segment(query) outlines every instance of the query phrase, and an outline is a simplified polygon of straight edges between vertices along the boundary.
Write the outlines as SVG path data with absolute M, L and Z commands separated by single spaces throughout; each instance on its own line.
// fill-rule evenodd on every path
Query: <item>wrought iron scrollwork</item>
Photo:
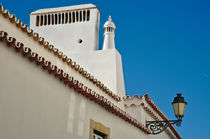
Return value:
M 152 131 L 152 134 L 156 135 L 157 134 L 161 133 L 163 131 L 169 126 L 172 124 L 176 124 L 177 126 L 181 126 L 181 124 L 182 120 L 180 119 L 176 120 L 162 121 L 146 121 L 146 127 Z

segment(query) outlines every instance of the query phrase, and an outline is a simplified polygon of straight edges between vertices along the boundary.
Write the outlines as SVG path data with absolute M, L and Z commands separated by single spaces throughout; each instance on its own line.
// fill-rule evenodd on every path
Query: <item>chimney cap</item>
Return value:
M 115 29 L 116 27 L 114 23 L 113 23 L 110 15 L 108 18 L 108 21 L 106 21 L 103 27 L 104 28 L 110 27 Z
M 35 11 L 30 14 L 31 15 L 45 14 L 50 13 L 63 12 L 68 11 L 81 10 L 90 9 L 97 8 L 100 13 L 99 9 L 94 5 L 92 4 L 82 4 L 80 5 L 68 6 L 64 7 L 52 8 L 40 9 Z

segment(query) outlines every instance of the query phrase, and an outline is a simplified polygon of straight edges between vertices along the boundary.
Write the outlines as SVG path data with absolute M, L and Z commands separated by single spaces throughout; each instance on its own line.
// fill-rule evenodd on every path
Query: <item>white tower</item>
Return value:
M 100 17 L 100 12 L 96 6 L 92 4 L 83 4 L 85 5 L 80 5 L 64 7 L 44 9 L 42 9 L 35 11 L 30 14 L 30 26 L 34 31 L 39 33 L 39 35 L 43 37 L 49 42 L 57 48 L 65 53 L 65 55 L 70 56 L 69 53 L 74 52 L 82 52 L 93 51 L 98 50 L 99 23 Z
M 116 27 L 114 23 L 113 24 L 112 20 L 110 15 L 107 22 L 106 21 L 103 27 L 104 29 L 104 39 L 103 46 L 103 50 L 108 49 L 114 49 L 115 47 L 115 41 L 114 39 L 115 35 L 115 31 Z
M 38 32 L 40 36 L 44 37 L 46 41 L 53 45 L 78 64 L 83 68 L 106 86 L 114 93 L 123 98 L 125 95 L 124 81 L 121 57 L 120 53 L 115 49 L 115 39 L 114 41 L 116 25 L 112 21 L 110 15 L 104 26 L 104 35 L 103 50 L 98 50 L 99 28 L 100 12 L 96 6 L 91 4 L 86 4 L 84 5 L 80 5 L 64 7 L 57 8 L 43 9 L 38 10 L 31 13 L 30 18 L 30 25 L 32 29 L 36 32 Z M 124 106 L 123 102 L 122 104 L 123 108 Z

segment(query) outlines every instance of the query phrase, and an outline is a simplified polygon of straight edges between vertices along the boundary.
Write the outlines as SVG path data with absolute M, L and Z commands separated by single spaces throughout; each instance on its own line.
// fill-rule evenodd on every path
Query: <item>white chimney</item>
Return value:
M 103 46 L 103 50 L 108 49 L 114 49 L 115 47 L 115 41 L 114 39 L 115 35 L 115 31 L 116 27 L 114 23 L 113 24 L 112 20 L 110 15 L 107 22 L 106 21 L 103 27 L 104 29 L 104 37 Z
M 42 9 L 35 11 L 30 14 L 30 26 L 34 31 L 39 33 L 39 35 L 43 37 L 49 42 L 57 48 L 63 52 L 67 55 L 71 52 L 84 52 L 98 50 L 99 32 L 99 28 L 100 12 L 96 6 L 92 4 L 83 4 L 85 5 L 80 5 L 64 7 L 44 9 Z
M 106 86 L 114 93 L 123 98 L 125 95 L 124 81 L 121 57 L 120 53 L 115 49 L 115 43 L 114 39 L 115 35 L 115 25 L 112 21 L 110 15 L 108 21 L 104 25 L 104 35 L 103 50 L 98 50 L 99 27 L 99 23 L 100 13 L 98 9 L 95 5 L 89 4 L 84 4 L 86 5 L 81 5 L 65 7 L 45 9 L 38 10 L 31 13 L 30 18 L 30 25 L 32 29 L 40 34 L 40 36 L 44 37 L 46 41 L 53 45 L 60 50 L 66 55 L 70 58 L 75 61 L 83 68 Z M 121 105 L 124 107 L 124 104 Z

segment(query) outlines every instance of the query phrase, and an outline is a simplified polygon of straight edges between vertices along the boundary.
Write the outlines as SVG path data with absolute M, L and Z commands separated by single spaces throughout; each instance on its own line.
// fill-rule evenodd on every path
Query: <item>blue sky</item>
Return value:
M 4 7 L 14 14 L 25 23 L 29 25 L 29 13 L 37 9 L 67 6 L 79 4 L 93 3 L 101 10 L 100 44 L 100 48 L 103 41 L 103 24 L 107 19 L 110 14 L 116 25 L 116 47 L 121 54 L 123 61 L 125 86 L 127 94 L 132 95 L 136 94 L 141 95 L 148 93 L 149 95 L 166 115 L 171 119 L 175 119 L 171 103 L 176 93 L 182 93 L 188 103 L 183 121 L 182 126 L 177 128 L 183 139 L 210 139 L 210 119 L 210 104 L 209 100 L 210 96 L 210 12 L 210 0 L 178 0 L 174 1 L 166 0 L 128 0 L 126 1 L 114 0 L 40 0 L 32 1 L 26 0 L 0 0 Z

